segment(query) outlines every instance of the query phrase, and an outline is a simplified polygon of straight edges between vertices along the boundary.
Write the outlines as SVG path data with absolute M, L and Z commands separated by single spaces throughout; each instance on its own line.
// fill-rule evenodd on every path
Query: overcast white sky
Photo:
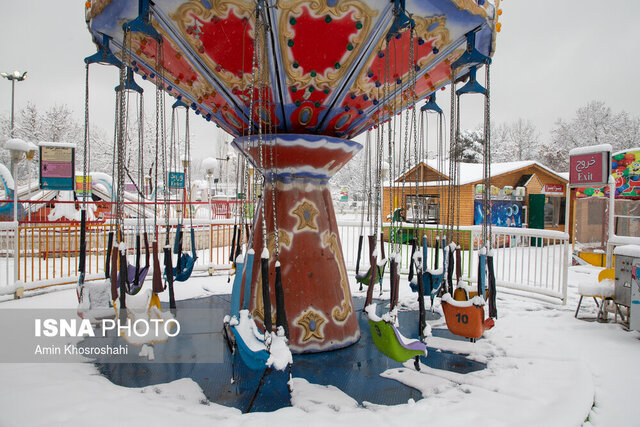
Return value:
M 542 141 L 547 139 L 557 118 L 571 118 L 577 109 L 592 100 L 602 100 L 616 112 L 625 110 L 634 115 L 640 115 L 640 90 L 636 81 L 640 68 L 640 56 L 637 44 L 640 34 L 640 3 L 632 0 L 539 0 L 535 1 L 505 0 L 502 5 L 502 31 L 499 35 L 492 70 L 492 121 L 497 122 L 513 121 L 519 118 L 530 119 L 539 129 Z M 19 0 L 3 2 L 0 18 L 0 71 L 28 70 L 28 79 L 16 84 L 16 112 L 30 100 L 43 110 L 54 104 L 67 104 L 73 109 L 79 121 L 84 119 L 84 58 L 96 50 L 84 23 L 84 1 Z M 117 85 L 118 72 L 114 67 L 94 66 L 91 70 L 91 121 L 110 133 L 113 126 L 114 104 L 113 87 Z M 191 122 L 195 135 L 193 151 L 197 155 L 205 156 L 214 155 L 213 145 L 221 139 L 214 124 L 195 117 Z M 463 99 L 462 127 L 474 127 L 482 122 L 481 99 Z M 10 110 L 11 83 L 3 79 L 0 83 L 0 114 L 8 115 Z M 154 107 L 153 88 L 146 83 L 146 112 L 152 112 Z M 443 92 L 440 101 L 444 110 L 448 109 L 448 92 Z

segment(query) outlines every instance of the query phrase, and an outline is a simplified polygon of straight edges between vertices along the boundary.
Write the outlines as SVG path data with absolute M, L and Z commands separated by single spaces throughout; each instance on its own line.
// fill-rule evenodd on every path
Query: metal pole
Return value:
M 615 235 L 615 194 L 616 184 L 611 175 L 609 178 L 609 201 L 608 224 L 608 238 L 606 250 L 606 268 L 613 268 L 613 245 L 611 242 Z
M 29 161 L 27 162 L 28 174 L 28 195 L 29 203 L 27 204 L 28 212 L 28 221 L 31 222 L 31 203 L 30 203 L 32 195 L 31 182 L 31 170 L 30 165 L 31 167 L 31 162 Z
M 12 139 L 14 136 L 14 103 L 15 83 L 15 79 L 11 79 L 12 86 L 11 107 L 11 116 L 10 131 L 10 135 Z
M 18 279 L 19 260 L 18 255 L 19 231 L 19 225 L 17 215 L 17 206 L 18 200 L 17 181 L 16 177 L 17 167 L 17 161 L 13 161 L 13 178 L 14 182 L 13 213 L 14 213 L 13 217 L 16 227 L 14 235 L 14 254 L 13 258 L 14 268 L 14 283 L 16 283 Z
M 571 193 L 571 187 L 569 183 L 568 184 L 567 182 L 565 194 L 566 192 L 565 201 L 565 234 L 569 234 L 570 229 L 569 228 L 570 207 L 571 207 L 570 199 Z

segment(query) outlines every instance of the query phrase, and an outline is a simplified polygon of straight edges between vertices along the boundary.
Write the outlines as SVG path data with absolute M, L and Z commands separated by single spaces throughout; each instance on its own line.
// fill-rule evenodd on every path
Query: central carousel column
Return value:
M 264 192 L 268 249 L 270 253 L 270 290 L 273 319 L 275 325 L 275 302 L 274 289 L 275 267 L 275 245 L 271 157 L 272 151 L 276 176 L 275 195 L 275 213 L 279 236 L 280 256 L 286 312 L 290 334 L 289 348 L 296 353 L 321 352 L 346 347 L 358 341 L 360 333 L 350 291 L 349 282 L 330 192 L 327 185 L 330 178 L 346 164 L 363 146 L 352 141 L 319 135 L 282 134 L 277 136 L 263 135 L 263 157 L 266 167 L 261 172 L 267 176 Z M 254 262 L 251 289 L 250 310 L 255 320 L 263 321 L 263 304 L 261 291 L 260 256 L 263 247 L 261 210 L 258 210 L 253 245 L 256 255 Z M 260 170 L 257 136 L 234 139 L 233 145 L 244 153 L 256 168 Z

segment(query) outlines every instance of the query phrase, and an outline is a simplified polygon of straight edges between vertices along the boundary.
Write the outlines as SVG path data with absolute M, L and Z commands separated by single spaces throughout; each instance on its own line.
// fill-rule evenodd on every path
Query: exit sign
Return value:
M 611 151 L 605 151 L 587 152 L 590 147 L 586 147 L 581 149 L 571 150 L 570 155 L 570 184 L 573 186 L 577 185 L 586 186 L 598 186 L 607 185 L 610 173 L 611 161 Z

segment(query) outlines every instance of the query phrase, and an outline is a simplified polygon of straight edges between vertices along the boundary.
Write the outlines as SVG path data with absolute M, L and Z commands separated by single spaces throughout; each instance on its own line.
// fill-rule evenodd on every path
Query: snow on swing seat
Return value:
M 269 350 L 267 350 L 264 336 L 257 327 L 254 320 L 249 315 L 249 310 L 239 310 L 240 319 L 232 317 L 229 324 L 235 337 L 239 352 L 242 359 L 249 368 L 253 370 L 258 370 L 272 367 L 277 370 L 284 370 L 288 365 L 292 363 L 292 355 L 286 343 L 286 338 L 273 334 L 271 336 L 271 345 Z
M 417 356 L 427 356 L 426 345 L 419 340 L 404 337 L 396 327 L 390 322 L 391 318 L 388 313 L 381 318 L 376 313 L 376 304 L 371 304 L 365 308 L 374 343 L 379 350 L 388 357 L 398 362 L 404 362 Z
M 481 338 L 485 331 L 491 329 L 494 325 L 493 319 L 489 318 L 485 319 L 485 314 L 484 310 L 485 302 L 484 297 L 476 296 L 467 301 L 456 301 L 449 293 L 445 293 L 441 299 L 441 304 L 449 331 L 453 334 L 471 339 Z
M 77 313 L 80 318 L 89 319 L 91 323 L 96 323 L 102 319 L 113 318 L 116 313 L 112 305 L 110 289 L 111 287 L 110 279 L 106 279 L 93 282 L 88 282 L 84 283 L 79 291 L 78 296 L 80 302 L 77 309 Z

